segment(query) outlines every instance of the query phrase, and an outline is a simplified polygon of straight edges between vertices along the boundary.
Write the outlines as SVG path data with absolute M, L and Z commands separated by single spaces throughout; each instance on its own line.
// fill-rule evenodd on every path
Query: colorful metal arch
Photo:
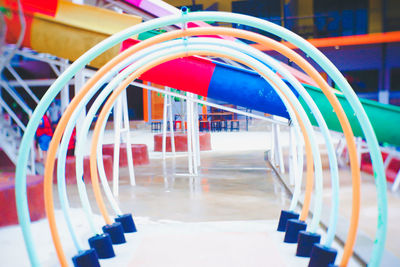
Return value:
M 384 176 L 382 159 L 377 148 L 378 144 L 366 115 L 361 106 L 357 98 L 351 88 L 334 66 L 320 53 L 296 35 L 276 25 L 257 19 L 242 15 L 223 13 L 206 12 L 202 13 L 193 13 L 183 16 L 185 17 L 173 16 L 154 20 L 126 30 L 107 39 L 87 52 L 87 53 L 70 66 L 70 68 L 63 74 L 59 78 L 46 94 L 34 113 L 23 138 L 16 173 L 16 189 L 18 214 L 32 264 L 35 265 L 39 263 L 31 243 L 32 240 L 29 225 L 30 220 L 29 217 L 27 201 L 24 192 L 26 185 L 26 166 L 29 149 L 29 145 L 33 139 L 34 132 L 38 125 L 41 118 L 52 100 L 65 83 L 73 76 L 73 74 L 96 56 L 116 43 L 133 34 L 148 30 L 153 28 L 157 28 L 167 24 L 187 22 L 191 20 L 217 20 L 221 21 L 239 23 L 259 28 L 271 32 L 288 40 L 295 44 L 319 63 L 342 89 L 358 117 L 369 145 L 376 176 L 376 180 L 378 191 L 378 199 L 379 213 L 377 237 L 373 253 L 370 264 L 373 266 L 379 264 L 385 242 L 387 210 L 386 205 L 386 181 Z M 345 248 L 351 247 L 350 252 L 345 251 L 345 255 L 342 260 L 342 264 L 346 264 L 350 255 L 354 241 L 352 242 L 347 242 Z M 353 206 L 353 211 L 356 213 L 357 202 L 356 200 Z M 353 223 L 351 230 L 356 230 L 357 224 Z M 45 208 L 52 208 L 52 203 L 50 206 Z M 360 192 L 353 192 L 356 195 Z M 354 191 L 357 186 L 355 183 Z M 51 194 L 53 192 L 45 192 Z

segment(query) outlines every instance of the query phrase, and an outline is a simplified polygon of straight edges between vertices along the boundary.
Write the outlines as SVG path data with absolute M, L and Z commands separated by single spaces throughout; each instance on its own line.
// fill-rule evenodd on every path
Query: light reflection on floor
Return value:
M 167 158 L 165 162 L 161 159 L 152 159 L 150 165 L 144 166 L 139 166 L 135 168 L 137 186 L 132 188 L 129 184 L 128 169 L 121 169 L 120 193 L 118 200 L 122 210 L 126 212 L 132 212 L 137 216 L 143 216 L 155 219 L 167 219 L 190 222 L 224 220 L 263 220 L 276 219 L 282 208 L 287 208 L 289 199 L 277 178 L 272 175 L 271 171 L 264 162 L 262 150 L 242 153 L 202 153 L 202 165 L 199 176 L 195 177 L 189 175 L 187 169 L 187 161 L 186 157 L 172 158 Z M 80 207 L 76 186 L 70 186 L 68 190 L 72 207 Z M 90 194 L 92 189 L 88 187 Z
M 187 169 L 187 157 L 181 156 L 176 158 L 158 159 L 151 159 L 150 165 L 135 167 L 137 186 L 132 188 L 129 184 L 128 171 L 126 168 L 121 169 L 120 193 L 118 200 L 122 210 L 126 212 L 132 212 L 135 216 L 151 218 L 153 220 L 168 220 L 186 222 L 237 221 L 264 220 L 276 220 L 279 216 L 280 210 L 288 208 L 290 200 L 280 181 L 268 167 L 264 160 L 264 151 L 259 150 L 255 151 L 225 152 L 205 152 L 201 154 L 202 167 L 199 171 L 199 176 L 189 176 Z M 376 210 L 374 198 L 369 196 L 375 189 L 372 181 L 367 175 L 363 175 L 363 194 L 360 227 L 373 240 L 375 232 L 375 218 L 366 219 L 372 213 L 365 210 Z M 346 168 L 341 171 L 341 215 L 349 218 L 351 211 L 351 181 L 349 172 Z M 389 223 L 389 233 L 393 231 L 394 236 L 388 236 L 388 246 L 395 254 L 398 234 L 393 227 L 395 225 Z M 68 188 L 73 207 L 80 207 L 77 191 L 75 187 Z M 327 205 L 329 205 L 329 175 L 326 171 L 324 183 L 328 188 L 324 194 Z M 396 212 L 390 212 L 391 221 L 400 215 Z M 398 197 L 389 196 L 389 200 L 399 201 Z M 98 213 L 97 209 L 94 205 L 94 211 Z

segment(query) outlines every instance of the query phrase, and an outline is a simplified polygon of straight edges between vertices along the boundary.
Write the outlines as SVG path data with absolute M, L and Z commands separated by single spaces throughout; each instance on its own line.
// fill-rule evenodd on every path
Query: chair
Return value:
M 199 129 L 201 132 L 205 131 L 209 131 L 210 129 L 210 122 L 207 120 L 202 120 L 200 121 L 199 122 Z
M 213 120 L 212 122 L 211 120 L 211 131 L 221 131 L 221 121 L 217 120 Z
M 230 124 L 230 130 L 232 131 L 234 130 L 239 131 L 240 127 L 240 123 L 239 120 L 231 120 L 230 122 L 231 126 Z
M 221 124 L 220 129 L 221 127 L 221 131 L 225 131 L 225 133 L 228 129 L 228 122 L 227 120 L 223 120 L 219 123 Z
M 154 132 L 160 132 L 161 130 L 161 121 L 152 121 L 151 124 L 151 131 Z

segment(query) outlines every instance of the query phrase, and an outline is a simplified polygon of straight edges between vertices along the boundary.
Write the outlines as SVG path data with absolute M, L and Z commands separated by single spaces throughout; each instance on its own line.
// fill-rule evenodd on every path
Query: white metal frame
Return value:
M 389 155 L 385 158 L 384 165 L 385 174 L 387 171 L 391 161 L 395 158 L 396 158 L 400 159 L 400 152 L 395 150 L 395 149 L 388 147 L 380 147 L 381 152 L 385 152 Z M 368 147 L 361 137 L 355 137 L 358 155 L 358 159 L 361 168 L 361 158 L 362 154 L 367 153 L 369 153 Z M 343 153 L 346 146 L 344 141 L 343 143 L 344 138 L 340 138 L 337 148 L 337 152 L 338 158 L 342 158 L 345 157 L 347 162 L 347 153 Z M 394 192 L 398 190 L 400 186 L 400 170 L 399 170 L 391 187 L 391 191 Z
M 172 116 L 173 116 L 173 101 L 172 97 L 167 94 L 164 94 L 163 118 L 163 123 L 162 150 L 162 158 L 166 160 L 166 148 L 167 130 L 167 126 L 168 122 L 170 126 L 169 128 L 170 132 L 171 152 L 174 157 L 176 155 L 175 140 L 174 128 Z M 169 87 L 165 87 L 165 91 L 170 91 Z
M 134 168 L 133 164 L 132 149 L 132 144 L 130 138 L 130 125 L 128 111 L 127 94 L 125 90 L 118 98 L 114 106 L 114 149 L 113 172 L 113 192 L 114 196 L 119 196 L 119 172 L 120 152 L 121 136 L 125 135 L 125 140 L 127 157 L 130 182 L 132 186 L 136 185 Z M 122 142 L 124 142 L 124 138 L 122 138 Z

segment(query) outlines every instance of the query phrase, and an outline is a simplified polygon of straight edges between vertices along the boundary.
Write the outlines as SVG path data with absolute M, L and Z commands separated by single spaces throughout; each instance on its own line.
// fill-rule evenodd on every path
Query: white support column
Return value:
M 378 95 L 378 99 L 380 103 L 389 104 L 389 90 L 379 90 Z
M 194 114 L 195 128 L 196 152 L 197 160 L 197 164 L 198 168 L 201 164 L 200 153 L 200 140 L 199 123 L 199 105 L 196 103 L 194 103 Z
M 123 131 L 126 135 L 126 149 L 128 165 L 128 169 L 130 178 L 130 184 L 135 187 L 136 183 L 135 178 L 134 165 L 132 153 L 132 146 L 130 138 L 130 123 L 128 109 L 127 93 L 126 90 L 122 93 L 122 97 L 123 117 L 123 123 L 124 127 Z
M 293 185 L 295 184 L 297 169 L 297 147 L 294 130 L 293 126 L 290 126 L 289 129 L 289 170 L 290 184 Z
M 61 103 L 61 111 L 64 112 L 69 104 L 70 100 L 69 89 L 69 83 L 67 83 L 63 88 L 61 91 L 60 95 Z M 61 73 L 65 71 L 64 70 L 68 67 L 65 65 L 61 65 L 60 68 Z M 65 60 L 66 61 L 65 63 L 69 62 L 66 60 Z
M 167 125 L 169 121 L 170 128 L 169 133 L 170 131 L 171 152 L 174 157 L 176 154 L 175 145 L 174 132 L 174 128 L 172 114 L 173 116 L 172 104 L 173 106 L 173 101 L 172 97 L 168 94 L 164 94 L 164 98 L 163 117 L 163 127 L 162 148 L 162 158 L 165 159 L 166 157 L 166 148 L 167 126 Z M 170 92 L 169 87 L 165 87 L 165 92 Z
M 196 142 L 197 137 L 195 127 L 195 103 L 192 101 L 190 101 L 191 112 L 189 114 L 190 121 L 192 144 L 192 149 L 193 153 L 192 156 L 193 162 L 193 166 L 194 174 L 197 175 L 198 173 L 197 154 L 198 154 L 197 149 L 197 140 Z M 194 95 L 195 94 L 190 94 L 191 99 L 193 99 Z
M 361 152 L 362 146 L 362 141 L 361 137 L 355 137 L 356 146 L 357 150 L 358 163 L 361 169 L 361 162 L 362 150 Z
M 32 168 L 28 169 L 30 173 L 30 174 L 34 174 L 36 173 L 35 158 L 35 149 L 34 144 L 32 144 L 30 154 L 30 160 L 29 158 L 31 167 Z
M 84 85 L 85 81 L 85 77 L 83 72 L 81 69 L 75 76 L 74 84 L 75 88 L 75 95 L 79 94 L 78 93 Z M 85 118 L 86 114 L 86 110 L 84 109 L 83 109 L 79 116 L 77 121 L 76 124 L 76 136 L 79 136 L 81 131 L 81 127 Z
M 173 117 L 173 97 L 168 95 L 166 95 L 166 96 L 168 100 L 168 109 L 167 109 L 169 114 L 170 136 L 171 134 L 171 151 L 174 157 L 176 154 L 175 145 L 174 132 Z M 167 88 L 165 89 L 169 91 L 169 88 L 165 87 Z
M 274 122 L 271 126 L 271 136 L 270 140 L 271 144 L 270 155 L 269 159 L 272 165 L 276 166 L 275 161 L 275 131 L 276 133 L 275 129 L 276 125 Z
M 296 176 L 301 176 L 300 177 L 299 179 L 300 181 L 303 174 L 304 168 L 304 148 L 302 139 L 300 139 L 296 142 L 298 143 L 297 154 L 297 165 L 298 171 L 296 172 Z M 296 137 L 299 138 L 303 138 L 301 137 Z M 295 177 L 297 178 L 299 177 Z
M 164 94 L 164 98 L 163 115 L 163 127 L 162 146 L 162 158 L 165 159 L 166 157 L 166 144 L 167 130 L 167 126 L 168 100 L 169 96 L 166 94 Z M 172 135 L 171 137 L 171 142 L 172 140 Z M 167 90 L 166 87 L 165 89 Z
M 121 110 L 122 106 L 122 101 L 121 96 L 119 96 L 114 106 L 114 112 L 113 116 L 114 124 L 114 147 L 113 168 L 113 192 L 114 196 L 118 196 L 119 192 L 119 170 L 120 150 L 120 146 L 121 126 L 122 114 Z
M 188 157 L 188 164 L 189 174 L 193 175 L 193 167 L 192 148 L 191 125 L 191 121 L 190 117 L 192 112 L 191 109 L 191 105 L 190 96 L 189 98 L 190 93 L 187 93 L 188 98 L 186 101 L 186 111 L 187 129 L 187 133 L 186 131 L 187 137 Z M 184 124 L 182 121 L 183 126 L 184 128 Z
M 275 129 L 275 147 L 276 151 L 275 152 L 278 162 L 279 161 L 278 165 L 279 164 L 280 171 L 282 174 L 286 172 L 285 171 L 283 157 L 281 142 L 280 130 L 280 126 L 276 124 Z

